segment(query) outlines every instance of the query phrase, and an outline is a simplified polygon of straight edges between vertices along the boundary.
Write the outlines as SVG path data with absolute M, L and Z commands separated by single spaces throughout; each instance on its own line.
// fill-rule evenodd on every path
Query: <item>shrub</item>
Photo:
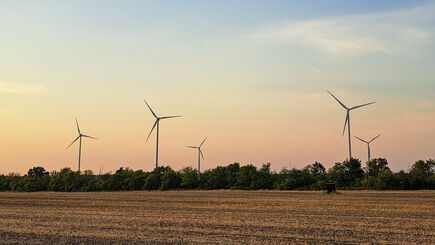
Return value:
M 181 182 L 181 178 L 179 174 L 172 170 L 168 171 L 166 171 L 163 175 L 161 179 L 160 189 L 163 190 L 175 189 L 180 188 Z

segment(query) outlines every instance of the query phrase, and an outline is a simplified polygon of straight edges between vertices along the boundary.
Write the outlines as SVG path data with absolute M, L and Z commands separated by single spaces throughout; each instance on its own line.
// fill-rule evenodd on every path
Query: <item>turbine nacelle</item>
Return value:
M 78 171 L 80 171 L 80 165 L 81 153 L 81 149 L 82 137 L 88 138 L 97 139 L 97 138 L 83 134 L 81 133 L 78 122 L 77 117 L 76 119 L 76 123 L 78 134 L 77 138 L 72 141 L 73 142 L 69 144 L 66 149 L 67 149 L 72 145 L 78 140 L 80 139 L 79 144 L 79 149 L 78 166 Z
M 353 136 L 357 139 L 367 144 L 368 152 L 368 161 L 372 160 L 371 159 L 370 147 L 370 143 L 377 139 L 377 138 L 381 136 L 381 134 L 378 135 L 370 140 L 368 141 L 362 139 L 356 136 Z
M 73 140 L 73 142 L 68 145 L 66 149 L 67 149 L 72 145 L 79 139 L 83 137 L 88 138 L 97 139 L 99 138 L 97 138 L 83 134 L 81 133 L 77 119 L 76 117 L 75 121 L 76 119 L 76 124 L 78 132 L 78 134 L 79 134 L 75 140 Z
M 201 148 L 205 141 L 206 141 L 207 137 L 201 142 L 202 143 L 198 146 L 185 146 L 188 148 L 198 149 L 199 152 L 202 158 L 204 159 L 203 152 L 202 154 Z
M 343 129 L 342 135 L 343 137 L 347 126 L 348 129 L 349 153 L 349 160 L 352 159 L 351 148 L 351 141 L 350 122 L 350 111 L 362 107 L 372 104 L 373 104 L 376 102 L 372 102 L 355 106 L 351 107 L 350 108 L 345 105 L 336 97 L 329 91 L 327 90 L 328 93 L 345 109 L 346 109 L 346 117 Z
M 346 126 L 349 120 L 349 117 L 350 111 L 358 108 L 366 106 L 372 104 L 376 103 L 377 102 L 372 102 L 355 106 L 349 108 L 345 105 L 336 97 L 329 91 L 327 90 L 328 93 L 347 111 L 346 113 L 346 117 L 342 134 L 343 137 L 346 129 Z
M 147 142 L 152 133 L 155 127 L 159 124 L 160 120 L 165 119 L 175 118 L 178 117 L 183 117 L 180 115 L 174 116 L 170 116 L 158 117 L 146 101 L 145 99 L 144 101 L 154 117 L 156 118 L 156 120 L 150 132 L 147 137 Z
M 198 146 L 187 146 L 185 147 L 196 149 L 198 149 L 198 170 L 197 168 L 198 176 L 197 174 L 198 178 L 198 182 L 200 183 L 200 158 L 201 160 L 200 155 L 204 160 L 204 156 L 202 152 L 201 148 L 205 141 L 206 141 L 207 137 L 201 142 L 202 143 Z
M 369 144 L 375 140 L 382 135 L 380 134 L 370 140 L 369 141 L 363 140 L 363 139 L 356 136 L 354 136 L 355 138 L 365 143 Z
M 181 117 L 181 115 L 177 116 L 170 116 L 158 117 L 156 114 L 149 105 L 145 99 L 144 101 L 154 117 L 156 119 L 154 124 L 152 128 L 147 137 L 146 141 L 148 141 L 149 138 L 156 127 L 157 125 L 156 146 L 156 167 L 158 167 L 158 154 L 159 136 L 159 124 L 160 120 L 172 118 Z

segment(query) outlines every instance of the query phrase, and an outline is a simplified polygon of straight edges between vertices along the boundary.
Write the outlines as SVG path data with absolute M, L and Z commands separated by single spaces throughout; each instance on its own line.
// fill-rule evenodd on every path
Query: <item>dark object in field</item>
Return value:
M 334 192 L 332 193 L 336 193 L 336 188 L 335 183 L 326 183 L 326 187 L 328 192 L 328 194 Z

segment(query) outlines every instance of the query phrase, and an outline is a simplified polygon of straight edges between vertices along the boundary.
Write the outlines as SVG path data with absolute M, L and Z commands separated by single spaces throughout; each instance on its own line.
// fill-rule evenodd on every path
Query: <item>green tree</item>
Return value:
M 342 163 L 338 162 L 333 166 L 333 167 L 328 170 L 329 180 L 331 182 L 337 183 L 335 184 L 338 186 L 346 186 L 347 182 L 346 176 L 346 172 L 345 168 Z
M 154 173 L 150 173 L 147 177 L 145 181 L 144 188 L 146 190 L 157 190 L 159 188 L 160 184 L 160 179 L 158 175 Z
M 302 171 L 294 168 L 289 170 L 285 168 L 280 171 L 279 175 L 280 175 L 279 179 L 274 183 L 274 188 L 282 190 L 304 189 L 304 186 L 309 184 L 307 181 L 307 175 L 309 175 L 308 171 L 306 170 Z M 309 187 L 305 187 L 305 189 L 307 188 Z
M 435 169 L 435 160 L 430 159 L 430 160 L 425 161 L 421 160 L 415 162 L 415 164 L 411 167 L 410 172 L 412 187 L 416 189 L 426 189 L 431 188 L 432 184 L 431 181 L 431 177 L 435 172 L 434 167 Z
M 250 164 L 245 166 L 240 167 L 240 169 L 238 173 L 237 184 L 237 188 L 242 189 L 248 189 L 255 190 L 260 188 L 259 175 L 257 168 L 253 165 Z
M 324 174 L 326 171 L 325 167 L 320 163 L 316 162 L 314 163 L 306 166 L 305 169 L 307 169 L 311 175 L 316 176 Z
M 365 171 L 367 176 L 375 177 L 376 178 L 379 173 L 386 171 L 390 171 L 389 167 L 388 166 L 388 161 L 384 158 L 374 158 L 376 159 L 371 159 L 370 161 L 366 163 Z
M 365 177 L 362 182 L 362 186 L 366 189 L 374 190 L 378 187 L 376 187 L 377 181 L 377 175 L 376 177 L 372 176 L 365 176 Z
M 222 189 L 226 188 L 227 184 L 226 181 L 227 177 L 226 173 L 226 167 L 219 166 L 214 169 L 208 170 L 204 172 L 201 176 L 202 177 L 201 182 L 201 186 L 207 189 Z
M 432 174 L 429 179 L 430 187 L 430 189 L 435 189 L 435 174 Z
M 94 191 L 98 191 L 102 190 L 101 185 L 102 187 L 102 182 L 97 176 L 93 176 L 93 177 L 88 179 L 85 186 L 84 185 L 83 191 L 90 191 L 88 192 Z
M 344 187 L 348 187 L 357 186 L 359 181 L 363 178 L 364 172 L 361 167 L 361 162 L 357 159 L 353 158 L 345 160 L 343 163 L 336 163 L 328 172 L 330 179 L 330 181 L 334 182 L 339 186 Z
M 198 188 L 199 184 L 198 182 L 197 171 L 191 167 L 185 167 L 180 171 L 181 177 L 181 187 L 187 189 L 191 189 Z
M 397 189 L 398 185 L 398 180 L 394 174 L 389 170 L 385 170 L 377 175 L 377 179 L 376 188 L 379 190 L 392 190 Z
M 125 168 L 121 167 L 112 175 L 105 181 L 104 182 L 103 187 L 104 185 L 104 189 L 112 191 L 129 190 L 129 177 L 131 177 L 132 176 L 134 171 L 128 168 Z
M 272 189 L 273 187 L 273 181 L 271 169 L 271 164 L 269 163 L 265 164 L 263 164 L 262 167 L 258 172 L 258 188 L 263 189 Z
M 405 171 L 402 170 L 397 173 L 395 173 L 395 175 L 397 179 L 399 187 L 399 189 L 403 190 L 407 190 L 411 189 L 412 184 L 411 183 L 411 178 L 410 174 L 405 172 Z
M 314 184 L 313 183 L 310 187 L 311 190 L 325 190 L 326 188 L 326 180 L 320 179 L 321 180 L 317 180 Z
M 49 174 L 43 167 L 39 167 L 39 166 L 37 167 L 33 167 L 33 168 L 28 170 L 28 172 L 27 176 L 31 178 L 41 178 L 41 177 L 49 175 Z
M 136 170 L 138 171 L 131 172 L 125 181 L 128 185 L 128 189 L 131 190 L 139 190 L 143 189 L 146 179 L 149 173 L 147 173 L 141 170 Z
M 169 167 L 165 167 L 161 166 L 156 168 L 146 177 L 144 188 L 146 190 L 155 190 L 159 189 L 161 181 L 161 179 L 164 173 L 168 171 L 172 171 L 173 170 Z
M 238 163 L 235 163 L 231 164 L 226 167 L 225 168 L 225 182 L 224 180 L 225 186 L 223 187 L 229 189 L 236 186 L 238 175 L 238 173 L 240 169 L 240 164 Z
M 79 181 L 78 181 L 80 174 L 81 173 L 73 171 L 69 168 L 65 168 L 58 172 L 53 172 L 51 177 L 50 180 L 49 186 L 49 190 L 56 191 L 77 191 L 81 190 L 81 186 L 79 186 Z
M 163 190 L 175 189 L 180 188 L 181 184 L 181 177 L 179 174 L 172 170 L 168 170 L 170 171 L 166 171 L 162 176 L 161 180 L 160 189 Z
M 22 177 L 20 181 L 24 191 L 30 192 L 48 190 L 49 181 L 50 181 L 49 173 L 45 171 L 46 170 L 42 167 L 35 167 L 31 169 L 29 169 L 27 176 Z
M 42 176 L 44 177 L 36 178 L 31 178 L 25 177 L 22 179 L 27 181 L 26 182 L 24 186 L 24 190 L 28 192 L 43 191 L 48 190 L 48 186 L 50 179 L 50 177 L 48 176 Z
M 94 173 L 90 170 L 85 170 L 83 173 L 78 176 L 78 180 L 77 189 L 78 187 L 80 191 L 97 191 L 101 190 L 101 182 L 98 177 L 94 175 Z
M 320 163 L 319 162 L 315 162 L 315 163 L 306 166 L 303 170 L 307 171 L 311 177 L 310 176 L 310 181 L 314 182 L 310 185 L 310 189 L 315 190 L 322 190 L 326 188 L 327 176 L 325 167 Z M 304 178 L 306 179 L 309 177 L 307 176 Z

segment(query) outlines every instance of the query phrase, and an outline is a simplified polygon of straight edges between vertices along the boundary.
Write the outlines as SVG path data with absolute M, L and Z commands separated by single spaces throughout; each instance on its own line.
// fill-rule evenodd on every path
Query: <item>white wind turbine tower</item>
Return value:
M 198 149 L 198 182 L 200 182 L 200 158 L 201 156 L 204 160 L 203 152 L 202 154 L 201 148 L 205 141 L 206 141 L 207 137 L 206 137 L 199 146 L 195 147 L 196 146 L 187 146 L 185 147 L 191 148 Z
M 374 141 L 376 139 L 381 136 L 380 134 L 378 135 L 369 141 L 366 141 L 358 137 L 354 136 L 357 139 L 367 144 L 368 148 L 368 161 L 372 160 L 371 159 L 370 147 L 370 143 Z
M 67 149 L 72 145 L 79 139 L 79 149 L 78 166 L 78 171 L 80 171 L 81 152 L 82 141 L 82 137 L 88 138 L 97 139 L 97 138 L 91 136 L 85 135 L 81 133 L 77 119 L 76 117 L 76 122 L 78 133 L 79 134 L 77 138 L 65 149 Z
M 349 108 L 347 107 L 331 93 L 332 92 L 327 91 L 342 107 L 346 109 L 347 113 L 346 112 L 346 117 L 342 135 L 344 136 L 344 133 L 346 128 L 346 124 L 347 124 L 348 130 L 349 151 L 349 159 L 350 161 L 352 157 L 351 150 L 351 141 L 350 122 L 350 111 L 361 107 L 376 103 L 377 102 L 372 102 L 356 106 Z
M 147 138 L 147 142 L 149 138 L 155 127 L 157 126 L 156 145 L 156 169 L 158 166 L 158 155 L 159 137 L 159 124 L 160 120 L 165 119 L 180 117 L 181 117 L 180 115 L 176 116 L 172 116 L 158 117 L 151 108 L 146 101 L 147 100 L 144 100 L 146 104 L 155 118 L 156 118 L 156 120 Z

